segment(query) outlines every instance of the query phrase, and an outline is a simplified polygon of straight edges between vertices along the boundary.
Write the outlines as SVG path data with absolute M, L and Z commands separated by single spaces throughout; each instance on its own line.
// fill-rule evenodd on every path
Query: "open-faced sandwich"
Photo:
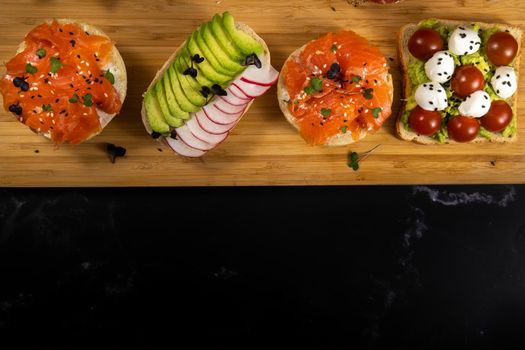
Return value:
M 213 149 L 224 140 L 246 112 L 256 97 L 261 96 L 276 82 L 279 73 L 270 65 L 270 53 L 264 41 L 246 25 L 235 21 L 230 13 L 226 12 L 222 15 L 215 15 L 211 21 L 203 24 L 175 51 L 158 72 L 144 95 L 142 114 L 144 125 L 152 137 L 168 144 L 171 149 L 180 155 L 188 157 L 199 157 Z
M 341 146 L 355 142 L 378 130 L 391 113 L 393 94 L 392 79 L 386 59 L 377 48 L 369 43 L 366 39 L 351 31 L 341 31 L 336 33 L 329 33 L 308 43 L 291 54 L 283 66 L 278 83 L 277 91 L 280 108 L 288 121 L 295 127 L 306 142 L 313 145 Z
M 517 90 L 519 71 L 519 55 L 522 30 L 511 25 L 463 22 L 446 20 L 429 19 L 416 24 L 407 25 L 401 29 L 398 40 L 400 61 L 404 74 L 404 104 L 397 121 L 397 132 L 402 139 L 424 144 L 464 142 L 496 142 L 501 143 L 512 142 L 517 139 Z
M 99 29 L 90 25 L 69 20 L 50 20 L 36 27 L 27 34 L 24 41 L 20 44 L 16 55 L 6 63 L 6 72 L 0 81 L 0 91 L 3 96 L 4 108 L 12 113 L 33 131 L 46 137 L 58 144 L 66 143 L 78 144 L 100 133 L 103 129 L 120 110 L 126 95 L 127 80 L 125 65 L 113 42 Z

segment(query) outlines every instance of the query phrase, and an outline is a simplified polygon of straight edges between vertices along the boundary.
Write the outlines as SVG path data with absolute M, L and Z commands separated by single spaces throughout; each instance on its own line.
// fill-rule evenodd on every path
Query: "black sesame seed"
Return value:
M 73 35 L 73 32 L 69 32 L 69 35 Z
M 506 74 L 507 77 L 510 77 L 510 74 Z
M 73 84 L 70 84 L 70 87 L 73 88 L 74 88 Z
M 77 54 L 76 56 L 79 60 L 81 57 L 81 56 Z
M 64 31 L 60 28 L 59 27 L 59 32 L 63 32 Z
M 484 109 L 485 107 L 485 105 L 480 106 Z
M 49 80 L 50 79 L 46 78 L 44 79 L 44 83 L 48 84 Z
M 38 94 L 37 97 L 42 98 L 42 95 Z
M 428 102 L 430 103 L 428 104 L 433 105 L 433 102 L 431 101 Z
M 57 99 L 56 98 L 55 103 L 58 103 L 59 101 L 59 99 Z
M 497 78 L 495 79 L 500 79 L 501 76 L 499 75 L 495 77 Z

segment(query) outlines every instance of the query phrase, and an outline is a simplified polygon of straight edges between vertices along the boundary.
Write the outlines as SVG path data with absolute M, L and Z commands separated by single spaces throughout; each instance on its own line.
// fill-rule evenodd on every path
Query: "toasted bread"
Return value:
M 419 28 L 419 24 L 409 24 L 402 27 L 398 34 L 398 52 L 399 60 L 402 72 L 402 99 L 404 101 L 414 94 L 408 73 L 409 64 L 415 59 L 410 53 L 408 49 L 408 42 L 414 32 Z M 396 124 L 397 133 L 400 138 L 404 140 L 411 141 L 421 144 L 441 144 L 434 137 L 421 135 L 411 130 L 407 129 L 401 120 L 402 116 L 405 112 L 406 103 L 404 102 L 399 112 Z M 519 65 L 521 53 L 522 31 L 519 27 L 503 24 L 494 24 L 475 22 L 482 29 L 488 29 L 496 27 L 502 31 L 508 30 L 516 39 L 518 43 L 518 53 L 511 65 L 519 77 Z M 491 137 L 487 138 L 479 135 L 470 143 L 482 143 L 486 142 L 503 143 L 515 142 L 518 138 L 517 131 L 512 137 L 505 137 L 500 133 L 491 132 Z M 469 24 L 470 22 L 437 19 L 439 23 L 451 28 L 455 28 L 459 26 Z M 513 117 L 518 118 L 517 109 L 518 91 L 511 98 L 506 100 L 513 110 Z M 443 143 L 458 143 L 448 137 Z M 517 119 L 513 122 L 517 123 Z

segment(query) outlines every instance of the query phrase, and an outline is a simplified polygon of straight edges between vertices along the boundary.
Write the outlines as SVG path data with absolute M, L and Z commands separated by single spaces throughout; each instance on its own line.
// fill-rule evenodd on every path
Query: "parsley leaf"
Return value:
M 109 69 L 108 69 L 105 74 L 104 77 L 112 84 L 116 83 L 115 82 L 115 79 L 113 74 L 111 73 Z
M 341 130 L 343 132 L 341 133 L 346 133 L 347 132 L 347 128 L 349 128 L 345 125 L 344 125 Z
M 356 171 L 359 169 L 359 157 L 357 153 L 355 152 L 351 152 L 350 156 L 349 154 L 349 159 L 348 166 L 352 168 L 355 172 Z
M 69 102 L 72 103 L 77 103 L 79 99 L 79 96 L 75 93 L 72 98 L 69 99 Z
M 363 79 L 359 76 L 355 76 L 352 78 L 352 82 L 357 83 L 361 81 Z
M 377 108 L 373 108 L 372 111 L 372 113 L 375 119 L 376 117 L 376 120 L 379 116 L 379 114 L 382 110 L 382 108 L 378 107 Z
M 334 53 L 336 53 L 337 49 L 337 45 L 335 44 L 333 44 L 331 48 L 331 51 Z
M 57 57 L 51 57 L 50 61 L 51 65 L 51 67 L 50 69 L 51 73 L 57 73 L 58 71 L 62 66 L 61 62 L 60 61 Z
M 42 109 L 47 112 L 52 112 L 52 109 L 50 104 L 46 104 L 48 105 L 42 105 Z
M 36 52 L 36 53 L 39 58 L 41 59 L 45 57 L 46 56 L 46 52 L 45 49 L 41 48 Z
M 320 78 L 316 77 L 315 77 L 311 79 L 310 84 L 309 86 L 305 87 L 304 91 L 308 94 L 313 94 L 314 92 L 321 91 L 322 89 L 322 81 Z
M 89 107 L 93 105 L 92 96 L 91 94 L 85 94 L 83 98 L 84 102 L 83 102 L 85 106 L 88 106 Z
M 29 63 L 27 63 L 25 67 L 26 72 L 32 74 L 36 73 L 37 72 L 37 68 Z
M 322 108 L 320 112 L 324 118 L 328 117 L 331 113 L 331 109 L 323 108 Z
M 373 88 L 366 88 L 368 89 L 364 89 L 363 94 L 364 98 L 369 100 L 373 98 Z

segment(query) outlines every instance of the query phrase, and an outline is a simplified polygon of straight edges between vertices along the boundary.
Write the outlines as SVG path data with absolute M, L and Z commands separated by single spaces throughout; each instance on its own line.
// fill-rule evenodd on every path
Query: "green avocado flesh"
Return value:
M 157 98 L 155 94 L 155 90 L 151 89 L 144 95 L 144 105 L 146 110 L 146 114 L 148 123 L 153 131 L 163 134 L 170 132 L 170 126 L 166 122 L 157 100 Z
M 477 52 L 469 55 L 457 56 L 451 53 L 454 59 L 456 70 L 459 66 L 466 65 L 474 65 L 481 71 L 485 79 L 485 86 L 484 90 L 490 95 L 492 101 L 502 99 L 496 95 L 491 86 L 490 81 L 496 68 L 490 61 L 485 51 L 485 44 L 491 35 L 499 31 L 496 27 L 485 30 L 481 29 L 478 24 L 472 23 L 471 28 L 478 31 L 482 42 L 481 49 Z M 406 129 L 411 130 L 408 121 L 410 113 L 417 105 L 414 95 L 416 90 L 419 85 L 430 81 L 425 72 L 425 62 L 411 56 L 407 71 L 411 86 L 412 96 L 407 96 L 407 101 L 405 107 L 405 111 L 401 117 L 401 121 Z M 442 84 L 446 91 L 449 102 L 449 106 L 441 112 L 443 120 L 442 129 L 431 137 L 442 143 L 446 141 L 448 137 L 447 128 L 447 123 L 450 118 L 459 115 L 458 107 L 463 100 L 453 95 L 449 82 Z M 446 51 L 449 37 L 455 29 L 455 27 L 449 27 L 444 25 L 436 19 L 428 19 L 419 23 L 419 27 L 430 28 L 436 30 L 442 37 Z M 482 128 L 479 135 L 489 139 L 491 139 L 496 136 L 512 137 L 516 132 L 516 118 L 514 115 L 511 123 L 502 131 L 498 133 L 491 132 Z
M 211 21 L 203 24 L 189 36 L 184 46 L 157 82 L 146 93 L 144 99 L 148 123 L 153 130 L 164 135 L 170 132 L 170 128 L 181 127 L 190 117 L 190 113 L 197 112 L 214 96 L 210 93 L 207 99 L 201 92 L 205 86 L 210 90 L 213 85 L 217 84 L 225 88 L 246 69 L 245 63 L 247 55 L 263 53 L 264 47 L 251 36 L 236 28 L 235 19 L 226 11 L 223 15 L 216 14 Z M 203 61 L 199 62 L 196 55 Z M 196 72 L 196 76 L 191 75 Z

